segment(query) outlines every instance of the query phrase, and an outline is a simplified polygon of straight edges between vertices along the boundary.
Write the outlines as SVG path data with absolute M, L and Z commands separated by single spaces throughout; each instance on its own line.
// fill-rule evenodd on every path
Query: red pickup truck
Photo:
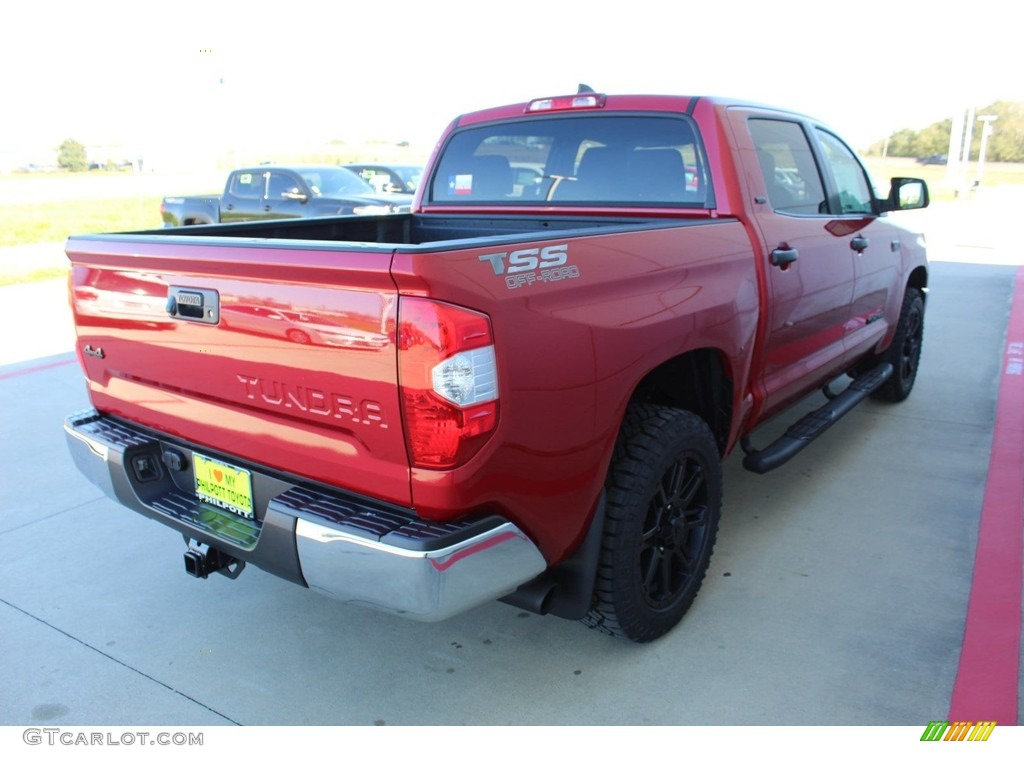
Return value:
M 115 500 L 182 533 L 188 573 L 238 575 L 247 563 L 344 601 L 426 620 L 438 620 L 492 599 L 584 622 L 613 635 L 647 642 L 675 627 L 698 593 L 713 550 L 722 502 L 722 459 L 740 445 L 746 468 L 763 473 L 785 462 L 868 395 L 899 402 L 912 391 L 921 349 L 928 267 L 922 238 L 892 223 L 890 212 L 928 205 L 925 182 L 900 177 L 879 197 L 857 156 L 828 127 L 797 113 L 719 99 L 672 96 L 616 96 L 585 92 L 467 114 L 452 121 L 433 154 L 410 214 L 231 224 L 68 239 L 71 291 L 80 358 L 93 408 L 65 420 L 69 446 L 80 469 Z M 767 445 L 756 447 L 748 435 L 760 424 L 819 388 L 830 399 Z M 116 296 L 164 306 L 160 317 L 116 311 L 94 299 L 97 283 Z M 302 336 L 232 319 L 261 307 Z M 831 389 L 845 373 L 851 380 L 841 393 Z

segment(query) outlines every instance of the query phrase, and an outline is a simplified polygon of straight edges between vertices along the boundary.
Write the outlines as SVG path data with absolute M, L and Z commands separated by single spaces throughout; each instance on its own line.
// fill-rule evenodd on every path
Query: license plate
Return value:
M 249 519 L 254 519 L 254 510 L 251 486 L 251 475 L 249 471 L 194 453 L 193 459 L 196 493 L 199 498 Z

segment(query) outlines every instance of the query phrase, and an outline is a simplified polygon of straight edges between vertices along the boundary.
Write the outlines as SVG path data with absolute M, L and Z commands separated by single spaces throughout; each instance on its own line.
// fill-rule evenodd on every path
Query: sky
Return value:
M 121 144 L 140 154 L 160 148 L 202 158 L 217 147 L 358 140 L 409 141 L 430 148 L 451 118 L 466 111 L 575 91 L 581 81 L 605 93 L 667 93 L 737 97 L 804 111 L 824 120 L 859 148 L 902 128 L 922 128 L 968 107 L 1004 100 L 1024 102 L 1019 26 L 992 0 L 963 3 L 862 0 L 850 4 L 803 0 L 609 3 L 520 0 L 504 3 L 394 0 L 275 2 L 198 2 L 148 3 L 105 0 L 77 3 L 39 1 L 7 6 L 0 56 L 0 154 L 51 152 L 66 137 L 91 145 Z

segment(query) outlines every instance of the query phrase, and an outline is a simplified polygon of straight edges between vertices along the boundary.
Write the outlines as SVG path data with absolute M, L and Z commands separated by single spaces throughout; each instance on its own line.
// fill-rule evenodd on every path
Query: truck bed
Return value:
M 183 241 L 199 238 L 226 238 L 251 240 L 245 245 L 258 245 L 258 240 L 323 241 L 343 243 L 346 250 L 376 250 L 423 245 L 419 250 L 456 248 L 465 245 L 484 246 L 498 242 L 538 239 L 555 233 L 581 235 L 690 226 L 709 223 L 708 218 L 672 219 L 649 217 L 571 216 L 450 216 L 434 214 L 398 214 L 382 216 L 349 216 L 211 225 L 151 230 L 118 234 L 118 240 L 158 237 L 163 241 L 179 238 Z M 106 235 L 86 236 L 77 239 L 105 238 Z
M 515 450 L 537 419 L 547 423 L 548 377 L 532 368 L 536 347 L 522 342 L 521 324 L 545 316 L 552 335 L 543 342 L 565 364 L 564 379 L 590 393 L 558 413 L 568 427 L 550 438 L 553 452 L 585 444 L 596 455 L 579 458 L 593 481 L 572 490 L 572 499 L 546 494 L 547 504 L 578 504 L 600 481 L 593 464 L 609 434 L 594 422 L 595 397 L 616 397 L 584 386 L 592 377 L 623 376 L 605 352 L 623 343 L 625 326 L 642 341 L 630 354 L 648 355 L 659 345 L 658 335 L 642 330 L 655 320 L 648 307 L 679 304 L 733 318 L 736 298 L 732 290 L 719 294 L 696 287 L 724 279 L 753 284 L 748 234 L 736 219 L 581 216 L 448 216 L 433 214 L 401 214 L 232 224 L 73 237 L 67 242 L 79 352 L 94 407 L 102 414 L 181 440 L 229 461 L 235 456 L 269 470 L 374 497 L 440 520 L 471 504 L 463 495 L 485 492 L 466 483 L 430 481 L 426 470 L 411 470 L 404 438 L 398 380 L 399 297 L 430 296 L 489 315 L 515 381 L 505 383 L 503 438 L 491 442 L 489 450 Z M 527 253 L 549 248 L 568 262 L 546 281 L 545 270 L 513 263 L 515 242 Z M 216 311 L 201 321 L 187 315 L 186 299 Z M 660 265 L 645 258 L 623 258 L 630 253 L 679 253 Z M 746 306 L 736 323 L 749 335 L 754 305 Z M 731 321 L 717 325 L 711 334 L 739 334 Z M 665 270 L 675 273 L 669 292 L 655 276 Z M 626 279 L 636 297 L 622 301 Z M 670 323 L 678 310 L 667 308 L 662 319 Z M 601 403 L 601 411 L 614 412 L 618 403 Z M 168 305 L 181 296 L 178 316 Z M 536 276 L 535 286 L 515 281 Z

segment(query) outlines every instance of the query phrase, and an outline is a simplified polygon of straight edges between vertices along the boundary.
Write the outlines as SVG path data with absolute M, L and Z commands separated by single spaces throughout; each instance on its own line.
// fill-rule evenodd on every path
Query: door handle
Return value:
M 773 250 L 770 254 L 770 263 L 774 266 L 784 267 L 791 263 L 796 261 L 798 257 L 798 251 L 795 249 L 784 249 L 780 248 Z
M 229 210 L 234 210 L 234 205 L 232 204 L 227 204 L 226 206 L 225 204 L 225 209 L 231 211 Z
M 263 210 L 268 212 L 272 210 L 272 206 L 270 205 L 265 205 Z
M 869 244 L 868 238 L 857 235 L 851 241 L 851 248 L 859 253 L 861 253 L 868 248 Z

